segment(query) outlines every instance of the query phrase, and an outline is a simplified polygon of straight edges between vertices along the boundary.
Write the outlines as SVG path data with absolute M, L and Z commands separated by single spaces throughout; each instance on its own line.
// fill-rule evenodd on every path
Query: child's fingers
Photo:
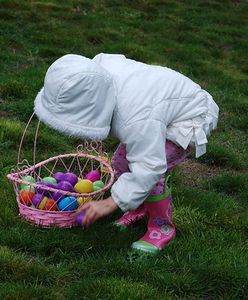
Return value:
M 92 207 L 89 207 L 85 212 L 84 210 L 85 216 L 84 214 L 83 222 L 84 224 L 89 222 L 89 219 L 90 221 L 94 213 L 94 209 L 93 211 Z
M 83 205 L 80 207 L 80 212 L 85 212 L 92 207 L 92 204 L 91 203 L 87 203 Z
M 94 223 L 94 222 L 96 219 L 96 212 L 91 208 L 92 209 L 87 210 L 86 215 L 84 217 L 83 222 L 83 226 L 86 226 L 87 227 L 93 223 Z

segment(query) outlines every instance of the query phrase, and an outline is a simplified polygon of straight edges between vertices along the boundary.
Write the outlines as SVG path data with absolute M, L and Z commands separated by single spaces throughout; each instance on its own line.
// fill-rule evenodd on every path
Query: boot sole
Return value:
M 127 231 L 130 227 L 132 225 L 128 226 L 127 226 L 113 222 L 112 225 L 120 231 L 123 232 Z
M 154 255 L 158 253 L 165 248 L 166 248 L 166 246 L 174 242 L 174 241 L 176 234 L 174 234 L 174 235 L 171 239 L 163 248 L 159 248 L 149 243 L 142 240 L 135 242 L 131 245 L 131 248 L 136 250 L 142 252 L 148 253 Z

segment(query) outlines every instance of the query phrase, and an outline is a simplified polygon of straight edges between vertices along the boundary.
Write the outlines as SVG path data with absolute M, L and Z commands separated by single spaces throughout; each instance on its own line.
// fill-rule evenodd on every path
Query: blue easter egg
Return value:
M 74 210 L 78 208 L 78 203 L 76 198 L 72 196 L 70 197 L 66 197 L 60 200 L 60 202 L 58 204 L 59 210 L 66 211 L 70 211 Z

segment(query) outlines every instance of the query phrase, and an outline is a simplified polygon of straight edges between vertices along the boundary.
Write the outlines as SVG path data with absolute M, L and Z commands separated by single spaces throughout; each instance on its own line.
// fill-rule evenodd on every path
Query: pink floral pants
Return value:
M 181 147 L 168 140 L 167 139 L 165 146 L 166 155 L 167 161 L 167 171 L 168 171 L 172 169 L 184 160 L 185 160 L 185 158 L 191 154 L 192 150 L 190 146 L 185 150 Z M 118 178 L 121 174 L 126 172 L 130 172 L 128 165 L 128 162 L 126 158 L 126 148 L 124 144 L 119 144 L 119 145 L 113 156 L 112 161 L 112 165 L 115 171 L 116 177 Z M 163 175 L 162 178 L 157 183 L 153 189 L 150 194 L 150 196 L 159 195 L 163 193 L 164 187 L 164 183 L 165 179 Z

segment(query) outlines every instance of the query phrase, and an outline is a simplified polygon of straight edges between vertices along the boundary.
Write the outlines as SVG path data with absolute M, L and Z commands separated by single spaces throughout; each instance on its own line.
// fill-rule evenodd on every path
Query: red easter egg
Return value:
M 51 198 L 47 198 L 47 199 L 44 206 L 43 210 L 56 211 L 58 210 L 58 208 L 55 200 Z
M 35 193 L 29 190 L 23 190 L 20 194 L 20 202 L 23 204 L 28 206 L 32 204 L 32 198 L 34 197 Z

